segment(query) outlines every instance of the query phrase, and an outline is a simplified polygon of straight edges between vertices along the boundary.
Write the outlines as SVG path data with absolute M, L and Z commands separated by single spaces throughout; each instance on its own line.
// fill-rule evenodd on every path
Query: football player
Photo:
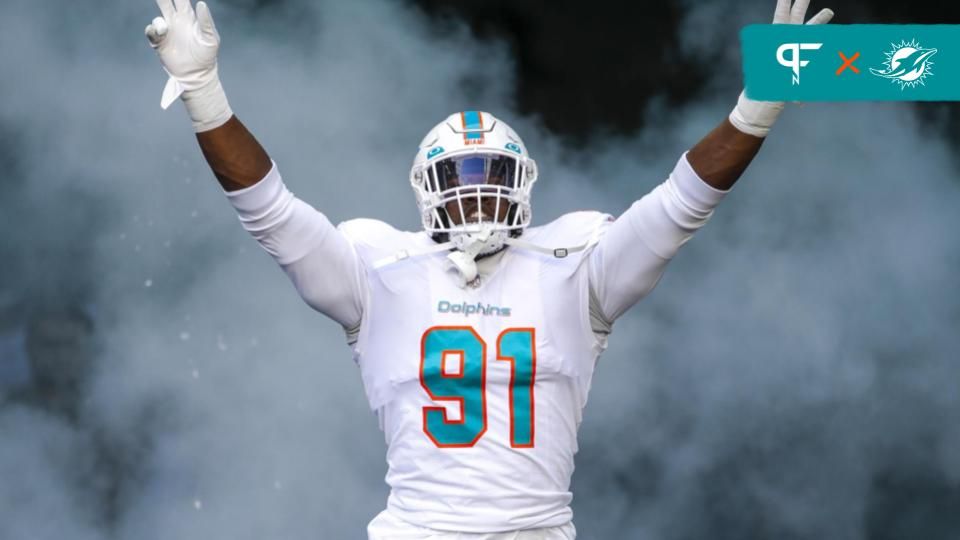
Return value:
M 145 31 L 170 77 L 161 100 L 165 108 L 179 97 L 186 106 L 204 156 L 244 226 L 283 269 L 307 304 L 344 327 L 371 407 L 376 412 L 387 443 L 389 497 L 386 509 L 368 525 L 369 539 L 523 538 L 574 539 L 569 487 L 577 445 L 577 432 L 596 360 L 605 347 L 613 322 L 655 287 L 671 257 L 707 220 L 756 154 L 784 104 L 749 100 L 742 92 L 731 114 L 678 160 L 668 178 L 617 218 L 597 212 L 574 212 L 542 226 L 532 226 L 530 198 L 539 171 L 522 139 L 504 121 L 484 111 L 465 111 L 450 115 L 430 130 L 418 148 L 409 177 L 422 221 L 422 231 L 400 231 L 381 221 L 360 218 L 333 226 L 326 216 L 292 194 L 284 185 L 277 165 L 232 112 L 218 77 L 217 60 L 220 39 L 207 4 L 188 0 L 157 0 L 161 13 Z M 774 23 L 803 24 L 809 0 L 778 0 Z M 827 23 L 834 13 L 824 9 L 807 24 Z

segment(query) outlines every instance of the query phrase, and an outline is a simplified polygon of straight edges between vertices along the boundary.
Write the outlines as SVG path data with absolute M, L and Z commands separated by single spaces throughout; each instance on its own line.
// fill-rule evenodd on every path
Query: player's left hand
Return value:
M 774 17 L 773 24 L 804 24 L 805 17 L 809 4 L 809 0 L 778 0 Z M 814 16 L 807 21 L 806 24 L 814 25 L 819 24 L 826 24 L 833 18 L 834 12 L 828 8 L 824 8 Z
M 737 105 L 729 116 L 729 120 L 736 128 L 742 132 L 759 137 L 765 137 L 784 108 L 785 102 L 756 101 L 746 97 L 745 92 L 741 92 Z M 778 0 L 772 24 L 804 24 L 810 0 Z M 809 25 L 826 24 L 833 18 L 835 12 L 825 7 L 805 23 Z

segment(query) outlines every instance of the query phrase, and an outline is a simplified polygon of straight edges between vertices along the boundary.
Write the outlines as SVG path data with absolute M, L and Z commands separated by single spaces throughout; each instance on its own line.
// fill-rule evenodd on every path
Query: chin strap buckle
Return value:
M 474 282 L 478 276 L 478 271 L 475 256 L 459 250 L 455 250 L 448 254 L 447 259 L 451 269 L 456 271 L 459 279 L 459 287 L 464 288 L 470 283 Z

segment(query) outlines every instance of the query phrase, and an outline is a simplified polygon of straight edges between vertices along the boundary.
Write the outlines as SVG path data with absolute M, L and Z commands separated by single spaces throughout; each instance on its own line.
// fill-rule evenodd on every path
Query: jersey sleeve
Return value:
M 600 314 L 607 323 L 611 323 L 652 290 L 660 279 L 668 263 L 678 251 L 712 215 L 715 208 L 729 191 L 719 190 L 705 183 L 690 166 L 685 152 L 668 178 L 635 203 L 609 226 L 589 256 L 589 282 Z
M 339 230 L 333 226 L 326 216 L 295 196 L 285 185 L 275 163 L 269 173 L 257 183 L 244 189 L 224 193 L 237 212 L 242 225 L 286 273 L 305 302 L 312 308 L 336 321 L 349 331 L 355 329 L 361 321 L 364 294 L 360 263 L 354 248 Z

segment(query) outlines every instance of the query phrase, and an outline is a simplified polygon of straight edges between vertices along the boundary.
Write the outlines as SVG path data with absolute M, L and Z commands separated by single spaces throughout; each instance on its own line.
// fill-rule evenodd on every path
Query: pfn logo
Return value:
M 799 85 L 800 81 L 800 68 L 808 66 L 809 60 L 800 60 L 800 51 L 805 50 L 817 50 L 822 47 L 823 43 L 787 43 L 781 45 L 778 49 L 776 54 L 779 64 L 785 67 L 791 68 L 793 72 L 793 85 Z M 791 56 L 788 60 L 784 54 L 790 50 Z

